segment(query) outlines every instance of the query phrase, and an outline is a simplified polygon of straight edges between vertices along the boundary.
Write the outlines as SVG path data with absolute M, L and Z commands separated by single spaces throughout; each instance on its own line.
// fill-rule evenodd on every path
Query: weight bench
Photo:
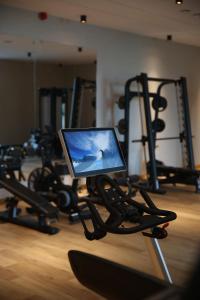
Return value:
M 162 165 L 158 165 L 157 163 L 156 167 L 158 176 L 165 176 L 165 178 L 160 178 L 159 180 L 160 184 L 164 184 L 168 183 L 175 184 L 177 183 L 189 185 L 195 185 L 196 187 L 196 192 L 200 192 L 200 171 L 193 169 L 188 168 L 174 167 Z
M 7 178 L 4 176 L 0 178 L 0 187 L 2 187 L 14 195 L 14 197 L 8 199 L 7 204 L 7 210 L 3 212 L 0 212 L 0 220 L 28 227 L 39 231 L 44 233 L 53 234 L 57 233 L 59 230 L 58 228 L 48 225 L 58 218 L 58 209 L 49 203 L 47 200 L 36 193 L 30 190 L 26 187 L 14 179 Z M 34 217 L 29 214 L 28 216 L 20 216 L 21 210 L 17 207 L 19 200 L 22 200 L 26 203 L 33 208 L 38 220 Z

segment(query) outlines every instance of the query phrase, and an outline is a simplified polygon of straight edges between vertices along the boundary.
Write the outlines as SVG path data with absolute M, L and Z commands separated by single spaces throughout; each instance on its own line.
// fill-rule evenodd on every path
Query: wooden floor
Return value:
M 61 229 L 58 234 L 51 236 L 40 233 L 33 230 L 10 224 L 0 223 L 0 300 L 45 300 L 84 299 L 102 299 L 79 284 L 74 277 L 70 269 L 67 254 L 70 249 L 77 249 L 98 255 L 104 257 L 150 274 L 154 274 L 148 252 L 146 248 L 143 236 L 140 234 L 136 234 L 127 236 L 109 235 L 102 240 L 90 242 L 85 239 L 82 228 L 80 224 L 69 224 L 66 216 L 62 215 L 57 226 Z M 169 235 L 165 240 L 161 240 L 160 244 L 175 284 L 184 285 L 184 282 L 189 275 L 199 251 L 200 231 L 200 195 L 194 193 L 193 188 L 187 187 L 180 187 L 178 188 L 170 187 L 166 195 L 151 195 L 158 206 L 165 209 L 174 210 L 178 216 L 177 220 L 171 223 L 168 230 Z M 1 202 L 0 209 L 4 209 Z

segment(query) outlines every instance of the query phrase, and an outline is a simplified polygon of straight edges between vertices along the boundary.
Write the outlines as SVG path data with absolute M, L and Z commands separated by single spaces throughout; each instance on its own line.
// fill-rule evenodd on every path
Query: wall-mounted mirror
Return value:
M 23 143 L 29 138 L 31 128 L 40 128 L 43 130 L 46 125 L 52 126 L 55 131 L 62 127 L 88 127 L 95 126 L 95 122 L 96 114 L 95 110 L 96 92 L 96 54 L 93 50 L 83 48 L 79 45 L 71 46 L 13 36 L 1 35 L 0 38 L 0 99 L 1 103 L 0 118 L 0 144 L 18 144 Z

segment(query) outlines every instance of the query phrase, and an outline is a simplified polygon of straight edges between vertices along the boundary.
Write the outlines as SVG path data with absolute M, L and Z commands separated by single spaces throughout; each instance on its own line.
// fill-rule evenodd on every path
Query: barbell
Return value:
M 183 133 L 182 132 L 179 136 L 169 137 L 157 138 L 154 140 L 158 141 L 173 140 L 180 140 L 181 143 L 185 137 Z M 136 139 L 131 141 L 134 143 L 142 143 L 144 145 L 148 140 L 147 136 L 145 136 L 143 135 L 141 139 Z

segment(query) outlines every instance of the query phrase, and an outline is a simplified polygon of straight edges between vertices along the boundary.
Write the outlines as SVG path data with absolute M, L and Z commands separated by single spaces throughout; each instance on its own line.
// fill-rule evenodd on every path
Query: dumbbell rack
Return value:
M 148 147 L 149 163 L 147 167 L 148 180 L 146 188 L 152 192 L 163 193 L 164 191 L 160 189 L 160 183 L 182 183 L 196 186 L 196 191 L 200 193 L 200 172 L 196 171 L 195 167 L 193 151 L 191 126 L 190 119 L 187 88 L 186 79 L 182 77 L 176 80 L 173 79 L 157 78 L 148 77 L 146 73 L 141 73 L 140 75 L 129 79 L 125 84 L 124 107 L 124 119 L 119 121 L 119 125 L 121 124 L 123 128 L 118 127 L 121 134 L 124 134 L 124 141 L 125 157 L 128 165 L 129 157 L 129 152 L 130 134 L 129 130 L 130 114 L 130 102 L 137 97 L 143 101 L 146 133 L 146 136 L 142 136 L 141 139 L 132 141 L 133 142 L 139 142 Z M 180 100 L 178 103 L 183 107 L 178 111 L 183 115 L 181 116 L 182 122 L 182 131 L 178 137 L 170 137 L 162 138 L 162 140 L 166 140 L 175 139 L 179 140 L 184 148 L 184 161 L 187 161 L 187 165 L 184 165 L 184 168 L 180 168 L 164 166 L 158 166 L 157 164 L 155 152 L 156 132 L 151 115 L 151 99 L 160 95 L 161 90 L 164 86 L 172 83 L 175 87 L 179 86 L 179 96 Z M 151 93 L 149 90 L 149 82 L 159 82 L 158 88 L 156 93 Z M 134 91 L 130 88 L 133 83 L 137 83 L 140 87 L 140 91 Z M 162 180 L 158 179 L 160 172 L 167 177 Z M 119 105 L 123 108 L 122 103 L 122 97 Z M 164 120 L 162 126 L 164 129 Z

